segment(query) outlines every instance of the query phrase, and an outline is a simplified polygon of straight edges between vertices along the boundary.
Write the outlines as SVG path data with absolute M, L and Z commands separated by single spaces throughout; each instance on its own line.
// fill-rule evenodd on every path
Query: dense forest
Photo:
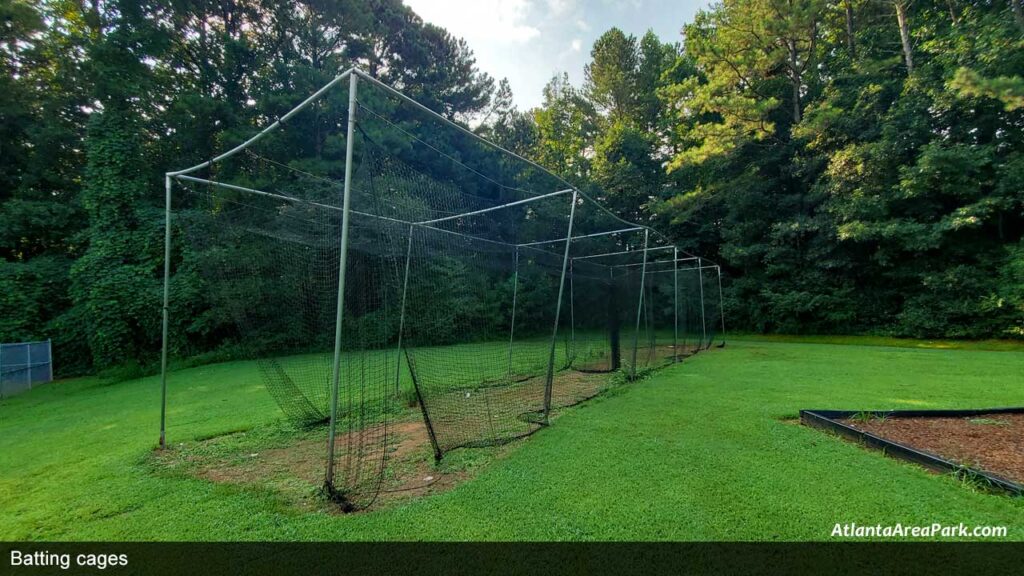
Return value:
M 683 24 L 678 43 L 609 29 L 593 46 L 582 87 L 557 74 L 545 89 L 542 107 L 517 111 L 507 82 L 496 81 L 476 64 L 470 45 L 421 19 L 398 0 L 303 0 L 285 3 L 257 0 L 120 0 L 0 0 L 0 342 L 53 338 L 59 370 L 70 373 L 153 362 L 159 350 L 163 223 L 163 172 L 207 159 L 277 118 L 353 63 L 445 115 L 579 184 L 598 188 L 602 199 L 623 216 L 649 222 L 676 238 L 680 246 L 721 263 L 726 276 L 726 314 L 732 329 L 771 332 L 882 333 L 900 336 L 965 338 L 1024 337 L 1024 11 L 1021 0 L 724 0 Z M 179 282 L 174 302 L 201 300 L 201 292 Z M 193 333 L 205 330 L 185 309 L 178 312 Z

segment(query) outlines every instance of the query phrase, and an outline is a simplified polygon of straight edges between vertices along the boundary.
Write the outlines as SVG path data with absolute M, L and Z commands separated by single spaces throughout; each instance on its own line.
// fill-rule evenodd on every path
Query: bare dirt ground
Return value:
M 271 490 L 289 505 L 301 508 L 335 510 L 318 493 L 324 482 L 326 439 L 322 434 L 312 431 L 265 438 L 257 432 L 228 434 L 188 444 L 154 455 L 154 461 L 160 471 L 173 471 L 219 484 Z M 349 477 L 335 476 L 335 485 L 358 486 L 351 497 L 361 508 L 372 502 L 371 511 L 407 500 L 450 490 L 471 477 L 481 469 L 479 465 L 466 468 L 448 458 L 436 463 L 428 431 L 417 410 L 411 411 L 400 420 L 335 436 L 339 474 L 348 473 Z M 463 392 L 447 393 L 428 402 L 439 416 L 432 422 L 443 449 L 456 445 L 502 444 L 535 431 L 543 408 L 545 378 L 539 377 L 510 384 Z M 597 395 L 611 385 L 612 373 L 584 373 L 568 370 L 556 374 L 552 392 L 552 407 L 557 408 L 570 406 Z M 484 461 L 504 456 L 515 444 L 502 448 L 485 448 Z M 382 480 L 379 469 L 384 461 L 386 465 Z
M 426 396 L 425 401 L 432 415 L 432 422 L 441 448 L 445 450 L 460 446 L 501 443 L 530 434 L 538 428 L 543 414 L 546 376 L 537 376 L 509 384 L 486 387 L 473 390 L 459 390 Z M 599 394 L 611 385 L 612 373 L 586 373 L 573 370 L 564 370 L 555 374 L 552 389 L 551 406 L 555 409 L 573 405 Z
M 844 423 L 862 431 L 974 468 L 989 472 L 1024 485 L 1024 414 L 991 414 L 968 417 L 942 418 L 925 417 L 872 419 L 868 420 L 848 419 Z
M 259 449 L 239 437 L 240 433 L 210 439 L 156 456 L 157 462 L 167 468 L 182 466 L 185 474 L 213 482 L 238 486 L 271 489 L 290 504 L 302 508 L 318 508 L 325 505 L 317 493 L 324 481 L 325 465 L 325 439 L 317 435 L 283 446 Z M 426 428 L 421 419 L 388 423 L 387 436 L 387 470 L 372 508 L 376 509 L 408 499 L 448 491 L 470 476 L 469 472 L 436 465 Z M 381 460 L 381 448 L 371 448 L 363 452 L 358 460 L 365 478 L 364 489 L 368 490 L 376 481 L 378 464 Z M 346 458 L 345 446 L 358 445 L 352 435 L 384 437 L 385 430 L 379 425 L 370 429 L 336 436 L 339 462 Z M 354 498 L 357 502 L 368 497 L 357 493 Z

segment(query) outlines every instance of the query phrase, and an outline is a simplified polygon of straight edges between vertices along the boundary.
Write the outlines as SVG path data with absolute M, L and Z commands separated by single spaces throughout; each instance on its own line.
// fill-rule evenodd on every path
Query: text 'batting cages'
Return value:
M 368 507 L 380 491 L 394 437 L 392 423 L 412 399 L 419 405 L 437 459 L 453 448 L 503 443 L 545 426 L 552 409 L 582 401 L 610 386 L 617 371 L 631 376 L 709 347 L 722 332 L 720 269 L 677 249 L 656 230 L 621 219 L 583 192 L 535 164 L 484 139 L 355 68 L 340 75 L 296 107 L 271 120 L 259 134 L 217 156 L 166 176 L 167 219 L 163 338 L 161 445 L 165 445 L 168 354 L 188 355 L 187 335 L 169 334 L 170 326 L 187 333 L 191 321 L 218 326 L 221 348 L 255 361 L 263 383 L 288 419 L 303 425 L 327 425 L 325 489 L 348 507 Z M 174 280 L 182 275 L 199 280 L 203 294 L 179 293 Z

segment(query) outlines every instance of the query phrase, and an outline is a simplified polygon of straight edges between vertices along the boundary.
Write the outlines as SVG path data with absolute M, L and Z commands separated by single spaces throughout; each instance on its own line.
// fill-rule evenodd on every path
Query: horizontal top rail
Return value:
M 641 226 L 634 227 L 582 235 L 578 236 L 558 238 L 558 239 L 540 241 L 518 244 L 518 246 L 534 246 L 553 243 L 563 242 L 567 240 L 571 240 L 573 241 L 583 239 L 598 237 L 643 230 Z
M 675 246 L 661 246 L 659 247 L 643 248 L 632 250 L 628 250 L 583 256 L 571 258 L 574 260 L 580 260 L 605 257 L 618 255 L 635 253 L 639 254 L 652 251 L 667 249 L 673 249 Z M 615 267 L 612 265 L 606 265 L 609 267 Z
M 444 217 L 425 221 L 416 222 L 416 224 L 423 225 L 428 225 L 468 217 L 487 213 L 537 201 L 548 198 L 566 194 L 575 191 L 572 189 L 564 189 L 537 196 L 519 200 L 500 205 L 473 211 Z
M 685 262 L 689 262 L 701 259 L 698 257 L 690 257 L 674 260 L 664 260 L 648 261 L 645 266 L 651 266 L 655 265 Z M 628 263 L 622 264 L 608 265 L 612 268 L 642 266 L 643 263 Z M 647 271 L 650 272 L 657 272 L 655 271 Z

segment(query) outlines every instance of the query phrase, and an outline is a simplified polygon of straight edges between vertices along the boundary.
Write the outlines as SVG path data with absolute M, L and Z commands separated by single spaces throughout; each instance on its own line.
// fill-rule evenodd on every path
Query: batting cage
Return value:
M 194 323 L 206 323 L 236 357 L 253 360 L 262 382 L 287 418 L 303 426 L 326 426 L 324 489 L 348 508 L 368 507 L 379 494 L 394 441 L 393 424 L 410 402 L 419 406 L 436 458 L 458 447 L 502 444 L 548 425 L 552 410 L 593 397 L 619 380 L 687 357 L 720 337 L 722 320 L 718 269 L 681 251 L 656 230 L 621 219 L 601 204 L 599 192 L 586 192 L 359 71 L 351 69 L 300 104 L 267 121 L 263 131 L 190 168 L 168 174 L 161 441 L 165 442 L 167 359 L 169 332 L 187 332 Z M 187 294 L 172 289 L 178 276 L 193 278 L 202 291 Z M 317 132 L 290 130 L 289 120 L 300 114 Z

